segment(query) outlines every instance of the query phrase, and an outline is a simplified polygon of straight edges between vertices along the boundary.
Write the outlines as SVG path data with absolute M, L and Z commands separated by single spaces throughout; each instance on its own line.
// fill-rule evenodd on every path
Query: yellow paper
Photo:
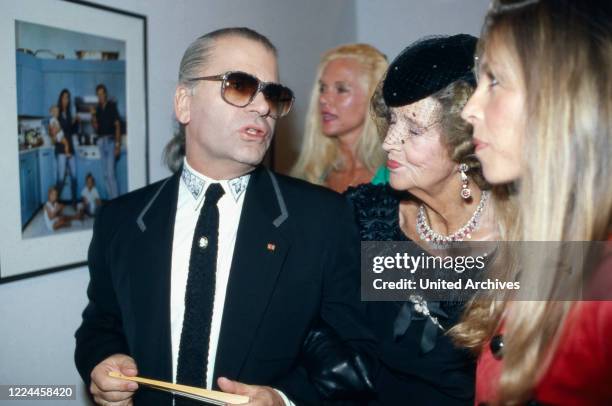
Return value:
M 215 405 L 240 404 L 245 404 L 249 402 L 249 398 L 246 396 L 233 394 L 196 387 L 171 383 L 162 381 L 139 377 L 129 377 L 117 372 L 111 371 L 108 375 L 115 378 L 136 382 L 160 390 L 169 392 L 181 396 Z

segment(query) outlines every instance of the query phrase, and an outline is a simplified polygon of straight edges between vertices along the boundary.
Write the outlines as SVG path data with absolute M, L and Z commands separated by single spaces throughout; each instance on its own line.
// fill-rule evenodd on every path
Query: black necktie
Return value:
M 202 387 L 206 387 L 210 332 L 214 299 L 219 227 L 219 212 L 217 204 L 224 192 L 220 184 L 214 183 L 209 186 L 206 192 L 203 208 L 201 210 L 194 233 L 189 264 L 188 278 L 185 297 L 185 310 L 179 350 L 176 381 L 180 384 Z M 175 405 L 200 405 L 201 403 L 177 397 Z

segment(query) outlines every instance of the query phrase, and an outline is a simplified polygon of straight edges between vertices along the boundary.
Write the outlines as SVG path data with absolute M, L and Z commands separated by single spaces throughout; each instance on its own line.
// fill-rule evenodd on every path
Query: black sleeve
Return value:
M 343 343 L 335 332 L 320 320 L 307 335 L 302 348 L 301 361 L 307 370 L 311 380 L 323 398 L 331 400 L 362 400 L 374 396 L 373 378 L 374 372 L 370 369 L 374 366 L 361 354 Z
M 377 369 L 376 340 L 367 323 L 364 304 L 360 299 L 360 276 L 359 261 L 360 243 L 352 209 L 345 199 L 333 200 L 339 203 L 327 208 L 329 217 L 320 219 L 326 226 L 326 243 L 320 261 L 323 272 L 322 298 L 319 324 L 305 339 L 298 367 L 279 382 L 275 382 L 272 386 L 282 391 L 297 405 L 314 405 L 331 404 L 336 405 L 355 404 L 365 399 L 358 396 L 357 392 L 366 395 L 367 390 L 359 392 L 369 385 L 369 376 L 363 376 Z M 333 370 L 333 364 L 345 369 L 341 371 Z
M 323 395 L 329 399 L 359 397 L 357 393 L 366 394 L 371 380 L 369 376 L 377 368 L 377 342 L 367 322 L 365 303 L 360 300 L 360 239 L 355 222 L 355 217 L 352 207 L 346 200 L 342 199 L 337 211 L 333 215 L 333 221 L 329 222 L 328 243 L 322 257 L 325 270 L 323 284 L 323 300 L 319 327 L 323 326 L 323 332 L 311 338 L 310 345 L 316 355 L 318 347 L 319 360 L 310 362 L 311 378 Z M 327 362 L 328 366 L 334 363 L 345 371 L 340 372 L 324 367 Z M 335 357 L 325 351 L 335 349 Z
M 323 401 L 321 395 L 313 385 L 312 385 L 305 367 L 300 365 L 295 368 L 288 374 L 278 381 L 273 383 L 271 386 L 276 389 L 283 392 L 293 403 L 299 406 L 310 405 L 321 405 Z
M 361 242 L 355 222 L 352 207 L 343 198 L 338 208 L 329 222 L 328 242 L 322 256 L 323 265 L 325 269 L 323 283 L 323 300 L 321 312 L 322 320 L 334 330 L 340 338 L 348 343 L 354 348 L 362 349 L 369 354 L 373 354 L 376 347 L 376 339 L 366 321 L 365 303 L 361 301 L 360 279 L 360 250 Z
M 90 275 L 90 280 L 87 292 L 89 302 L 82 315 L 82 322 L 75 334 L 76 341 L 75 356 L 76 368 L 88 387 L 90 383 L 90 375 L 95 366 L 109 356 L 118 353 L 129 354 L 122 326 L 122 319 L 115 295 L 107 255 L 107 247 L 110 241 L 113 218 L 108 206 L 103 206 L 97 216 L 95 221 L 92 240 L 89 249 L 88 259 Z

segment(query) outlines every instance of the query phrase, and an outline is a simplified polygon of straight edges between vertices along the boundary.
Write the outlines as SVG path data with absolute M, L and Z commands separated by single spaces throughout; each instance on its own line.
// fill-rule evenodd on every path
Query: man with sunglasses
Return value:
M 365 354 L 371 353 L 375 342 L 365 325 L 359 295 L 359 240 L 350 207 L 337 193 L 274 173 L 260 165 L 271 141 L 277 120 L 291 111 L 293 92 L 278 83 L 276 50 L 269 40 L 248 28 L 227 28 L 210 33 L 194 41 L 183 55 L 174 102 L 175 113 L 181 129 L 165 150 L 174 176 L 116 199 L 102 209 L 97 218 L 89 254 L 91 282 L 88 290 L 89 302 L 76 335 L 77 345 L 75 355 L 77 368 L 98 404 L 185 405 L 192 401 L 143 388 L 136 391 L 138 385 L 108 377 L 109 370 L 249 396 L 250 405 L 320 404 L 320 395 L 308 379 L 308 372 L 299 362 L 300 348 L 311 326 L 320 319 L 330 326 L 345 344 Z

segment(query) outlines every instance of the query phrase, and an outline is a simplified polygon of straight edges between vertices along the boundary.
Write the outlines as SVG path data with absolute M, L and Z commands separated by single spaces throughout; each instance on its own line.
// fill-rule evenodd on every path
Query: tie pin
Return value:
M 204 249 L 207 248 L 208 244 L 208 238 L 204 236 L 202 236 L 199 240 L 199 247 Z

